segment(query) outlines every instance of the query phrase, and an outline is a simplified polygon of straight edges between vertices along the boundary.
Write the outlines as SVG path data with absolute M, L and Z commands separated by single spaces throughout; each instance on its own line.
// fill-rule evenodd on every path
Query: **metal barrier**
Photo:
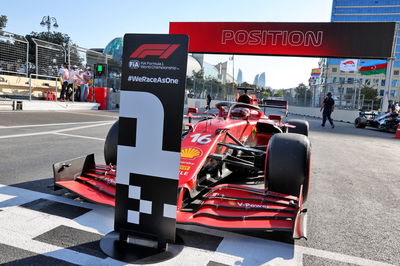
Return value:
M 2 70 L 0 70 L 0 74 L 3 73 L 9 74 L 8 73 L 19 76 L 25 76 L 26 78 L 27 74 L 28 73 L 22 73 L 10 71 Z
M 23 75 L 27 78 L 28 68 L 28 54 L 29 44 L 24 36 L 0 30 L 0 72 L 6 73 L 10 73 L 19 75 Z
M 38 75 L 53 76 L 57 76 L 60 68 L 66 60 L 67 56 L 67 52 L 63 46 L 38 39 L 32 38 L 32 40 L 35 44 L 36 68 L 36 74 Z
M 32 99 L 32 76 L 40 77 L 45 78 L 51 78 L 55 80 L 55 100 L 53 101 L 57 101 L 58 83 L 58 81 L 59 77 L 43 75 L 34 74 L 30 74 L 29 77 L 29 101 L 33 100 Z

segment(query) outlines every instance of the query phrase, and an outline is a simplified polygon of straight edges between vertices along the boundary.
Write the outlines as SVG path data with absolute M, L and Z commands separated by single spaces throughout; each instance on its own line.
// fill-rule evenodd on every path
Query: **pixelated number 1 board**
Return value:
M 137 34 L 125 34 L 122 65 L 122 87 L 120 97 L 120 108 L 117 165 L 117 178 L 115 224 L 115 230 L 133 235 L 148 237 L 162 241 L 173 242 L 175 238 L 176 222 L 176 207 L 183 110 L 187 61 L 188 39 L 187 35 Z

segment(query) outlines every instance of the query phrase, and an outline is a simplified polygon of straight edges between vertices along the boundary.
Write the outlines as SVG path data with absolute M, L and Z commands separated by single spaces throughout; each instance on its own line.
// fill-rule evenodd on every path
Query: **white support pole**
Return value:
M 392 71 L 394 62 L 394 58 L 389 58 L 386 72 L 385 85 L 385 89 L 383 99 L 381 103 L 381 112 L 386 112 L 388 108 L 388 103 L 390 90 L 391 86 L 392 78 Z

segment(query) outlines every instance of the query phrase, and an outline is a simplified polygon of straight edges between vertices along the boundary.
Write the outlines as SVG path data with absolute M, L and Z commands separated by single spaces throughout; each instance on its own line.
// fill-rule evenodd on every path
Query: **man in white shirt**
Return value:
M 65 101 L 65 97 L 69 81 L 70 75 L 67 62 L 66 64 L 65 62 L 61 68 L 60 68 L 59 72 L 62 79 L 62 87 L 60 95 L 60 101 Z
M 69 74 L 69 77 L 67 91 L 67 99 L 72 101 L 72 98 L 73 100 L 75 90 L 74 83 L 80 81 L 79 70 L 77 66 L 75 64 L 72 68 L 72 69 Z

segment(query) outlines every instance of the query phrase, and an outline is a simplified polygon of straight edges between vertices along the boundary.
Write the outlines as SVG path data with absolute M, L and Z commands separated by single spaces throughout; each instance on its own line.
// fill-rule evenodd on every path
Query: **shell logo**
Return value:
M 181 150 L 181 157 L 184 158 L 193 159 L 200 156 L 202 153 L 200 149 L 196 148 L 192 147 L 194 148 L 185 148 Z
M 234 201 L 228 201 L 228 204 L 232 206 L 235 206 L 236 204 L 236 202 Z

